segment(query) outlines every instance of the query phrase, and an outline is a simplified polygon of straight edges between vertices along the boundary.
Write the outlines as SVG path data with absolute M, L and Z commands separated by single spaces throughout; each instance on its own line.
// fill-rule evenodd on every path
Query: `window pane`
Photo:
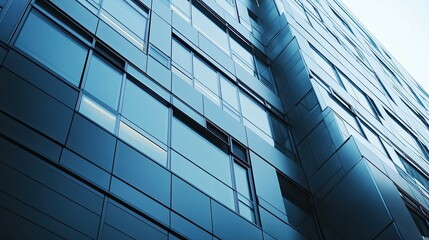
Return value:
M 335 70 L 332 64 L 318 51 L 312 47 L 313 53 L 313 58 L 320 67 L 331 77 L 336 81 L 340 83 L 341 86 L 342 84 L 337 77 L 336 74 Z
M 216 0 L 217 3 L 227 12 L 232 16 L 235 18 L 237 18 L 237 12 L 236 14 L 235 4 L 234 0 Z
M 264 132 L 259 128 L 256 126 L 251 122 L 244 118 L 243 120 L 243 124 L 250 129 L 259 136 L 271 145 L 273 146 L 275 145 L 273 139 L 270 137 Z
M 151 96 L 132 82 L 127 80 L 124 93 L 124 98 L 122 110 L 122 115 L 142 129 L 164 143 L 167 143 L 168 117 L 168 108 L 164 105 Z
M 412 217 L 420 232 L 422 236 L 422 239 L 426 239 L 429 238 L 429 231 L 428 220 L 419 215 L 409 208 L 408 209 Z
M 196 78 L 209 89 L 214 93 L 218 95 L 219 95 L 218 80 L 217 72 L 212 68 L 204 62 L 197 57 L 193 57 L 194 69 L 194 77 Z
M 191 52 L 180 43 L 174 40 L 172 42 L 172 60 L 179 66 L 188 73 L 192 75 L 192 57 Z
M 242 111 L 243 116 L 246 118 L 260 129 L 270 136 L 271 136 L 271 131 L 268 116 L 264 109 L 257 104 L 253 99 L 251 99 L 247 96 L 241 92 L 240 93 L 240 99 Z
M 279 182 L 288 219 L 288 223 L 295 227 L 299 230 L 305 230 L 305 232 L 309 233 L 313 230 L 316 230 L 316 226 L 313 214 L 311 201 L 309 195 L 294 183 L 282 176 L 278 174 Z
M 185 81 L 187 83 L 192 86 L 193 84 L 193 80 L 185 74 L 180 70 L 174 66 L 172 66 L 171 69 L 171 71 L 175 74 L 181 79 Z
M 245 197 L 250 200 L 252 199 L 250 193 L 248 179 L 247 170 L 236 163 L 234 163 L 234 171 L 235 177 L 236 189 L 239 193 Z
M 118 31 L 141 49 L 143 49 L 146 30 L 147 18 L 147 12 L 140 7 L 132 0 L 103 0 L 103 9 L 109 13 L 105 15 L 102 11 L 101 15 L 107 22 L 110 25 Z
M 257 59 L 258 70 L 258 74 L 261 81 L 262 82 L 269 88 L 274 91 L 275 91 L 275 85 L 274 81 L 270 68 L 264 63 L 261 60 Z
M 172 150 L 171 165 L 172 171 L 189 182 L 196 187 L 210 196 L 223 204 L 233 210 L 235 210 L 234 203 L 233 190 L 221 182 L 217 180 L 191 162 L 186 159 L 178 154 Z
M 239 111 L 238 93 L 237 89 L 238 88 L 234 85 L 228 80 L 222 76 L 220 78 L 221 81 L 221 85 L 222 99 L 229 104 L 229 106 L 233 107 L 235 110 Z
M 79 86 L 79 84 L 87 53 L 87 49 L 83 46 L 69 34 L 67 33 L 38 12 L 32 9 L 16 41 L 15 45 L 19 48 L 50 68 L 75 86 Z
M 297 13 L 299 15 L 308 22 L 308 19 L 304 10 L 303 6 L 301 2 L 293 1 L 291 1 L 290 5 L 293 10 L 293 13 Z M 294 15 L 295 17 L 295 14 Z
M 201 83 L 197 80 L 194 82 L 194 86 L 196 90 L 197 90 L 212 101 L 217 105 L 220 106 L 220 100 L 219 96 L 215 94 Z
M 371 129 L 365 124 L 362 124 L 362 127 L 364 131 L 364 133 L 369 143 L 370 142 L 372 144 L 385 155 L 388 156 L 387 152 L 386 151 L 383 146 L 383 145 L 378 135 Z
M 187 16 L 184 18 L 189 21 L 190 15 L 191 17 L 190 10 L 190 5 L 188 0 L 171 0 L 171 2 L 177 10 L 180 10 L 180 12 L 179 14 Z
M 206 16 L 198 9 L 194 6 L 192 6 L 192 18 L 193 26 L 207 37 L 214 43 L 223 50 L 228 53 L 229 53 L 228 37 L 227 36 L 226 32 L 217 25 L 210 19 Z
M 416 150 L 423 154 L 421 150 L 420 146 L 416 139 L 405 127 L 398 120 L 388 113 L 389 121 L 388 121 L 390 126 L 391 132 L 395 134 L 395 136 L 398 136 L 398 138 L 402 138 L 404 140 L 411 146 Z
M 167 152 L 162 148 L 154 143 L 132 128 L 126 124 L 120 121 L 119 133 L 119 137 L 130 144 L 132 146 L 146 155 L 159 163 L 163 166 L 167 166 Z
M 229 186 L 232 186 L 231 172 L 230 167 L 230 161 L 229 156 L 197 133 L 192 130 L 177 119 L 173 119 L 172 128 L 172 147 L 187 158 Z
M 118 71 L 110 64 L 96 55 L 94 55 L 91 60 L 89 67 L 87 78 L 84 89 L 100 100 L 102 101 L 112 108 L 116 110 L 118 106 L 122 77 L 121 73 Z
M 281 120 L 276 117 L 270 115 L 271 119 L 271 123 L 273 135 L 274 140 L 289 151 L 293 152 L 293 148 L 290 134 L 289 133 L 287 126 Z
M 239 63 L 241 65 L 253 75 L 254 75 L 254 62 L 252 54 L 237 42 L 234 39 L 230 37 L 231 49 L 233 52 L 233 59 Z
M 248 220 L 252 222 L 254 222 L 254 214 L 252 209 L 243 203 L 239 201 L 239 209 L 240 215 L 247 219 Z
M 80 112 L 86 116 L 99 124 L 103 127 L 105 128 L 112 133 L 114 133 L 115 129 L 116 121 L 116 115 L 110 112 L 89 98 L 85 96 L 83 96 L 81 102 L 81 104 L 79 108 L 79 112 Z

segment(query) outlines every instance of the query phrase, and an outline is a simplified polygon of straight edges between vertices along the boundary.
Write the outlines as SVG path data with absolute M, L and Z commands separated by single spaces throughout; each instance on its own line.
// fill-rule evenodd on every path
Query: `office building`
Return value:
M 429 201 L 429 132 L 428 120 L 429 96 L 375 38 L 336 0 L 0 0 L 0 239 L 180 239 L 425 239 L 429 237 L 428 217 Z

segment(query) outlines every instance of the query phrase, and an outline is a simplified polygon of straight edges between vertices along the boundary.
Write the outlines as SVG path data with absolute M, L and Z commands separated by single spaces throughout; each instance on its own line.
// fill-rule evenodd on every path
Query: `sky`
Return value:
M 344 4 L 370 32 L 386 49 L 414 78 L 429 93 L 429 0 L 341 0 Z

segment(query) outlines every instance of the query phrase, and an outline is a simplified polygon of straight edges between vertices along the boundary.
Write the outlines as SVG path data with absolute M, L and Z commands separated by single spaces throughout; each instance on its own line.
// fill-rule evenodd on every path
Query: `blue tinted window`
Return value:
M 106 104 L 113 109 L 117 109 L 118 105 L 121 86 L 122 78 L 122 74 L 106 61 L 95 54 L 91 59 L 87 76 L 84 89 L 86 91 Z
M 235 6 L 235 0 L 215 0 L 222 8 L 232 16 L 235 18 L 237 18 L 237 14 Z
M 187 0 L 171 0 L 172 8 L 175 12 L 189 23 L 190 21 L 191 14 L 189 1 Z
M 246 49 L 237 42 L 234 39 L 230 37 L 231 49 L 233 54 L 232 55 L 233 59 L 245 69 L 252 75 L 254 75 L 254 64 L 253 55 Z
M 229 186 L 232 186 L 231 172 L 230 167 L 230 161 L 229 156 L 197 133 L 192 130 L 177 119 L 173 119 L 172 126 L 172 147 L 177 151 L 196 164 Z
M 266 111 L 258 104 L 252 99 L 246 95 L 244 93 L 240 92 L 240 98 L 242 113 L 244 117 L 254 125 L 265 133 L 271 136 L 271 131 L 268 116 Z
M 43 64 L 50 68 L 75 86 L 79 86 L 79 84 L 87 53 L 87 48 L 77 41 L 76 39 L 49 20 L 40 13 L 32 9 L 15 43 L 16 46 Z
M 284 122 L 279 119 L 278 118 L 271 115 L 270 117 L 273 136 L 275 142 L 279 144 L 283 147 L 292 152 L 293 152 L 292 140 L 287 127 Z
M 228 53 L 229 53 L 229 50 L 228 37 L 225 31 L 217 25 L 210 19 L 198 9 L 194 6 L 192 6 L 192 18 L 193 26 L 196 28 L 207 37 L 215 44 L 219 47 L 224 51 Z
M 113 113 L 103 107 L 99 104 L 92 100 L 88 97 L 84 95 L 83 94 L 79 110 L 80 112 L 92 120 L 96 122 L 111 132 L 114 133 L 116 124 L 116 114 Z
M 102 5 L 103 9 L 108 12 L 102 11 L 100 14 L 102 18 L 104 18 L 107 23 L 114 28 L 121 34 L 142 50 L 144 46 L 144 41 L 146 32 L 147 18 L 147 12 L 140 5 L 140 4 L 133 0 L 104 0 Z
M 239 121 L 240 121 L 241 118 L 240 109 L 238 98 L 238 88 L 228 80 L 225 77 L 221 76 L 220 78 L 221 90 L 223 102 L 223 106 L 224 110 L 230 114 Z
M 217 72 L 212 68 L 204 62 L 197 57 L 194 56 L 193 62 L 194 64 L 194 77 L 200 82 L 214 93 L 218 94 L 218 79 Z
M 234 204 L 234 199 L 233 190 L 229 188 L 229 187 L 213 177 L 209 174 L 194 164 L 178 154 L 172 150 L 171 165 L 172 171 L 181 177 L 213 198 L 222 203 L 226 206 L 233 210 L 235 209 Z
M 236 189 L 238 192 L 240 194 L 246 198 L 250 200 L 251 200 L 251 196 L 249 186 L 248 176 L 247 173 L 247 169 L 243 168 L 243 167 L 236 163 L 234 163 L 234 169 L 235 179 Z
M 172 58 L 173 62 L 180 66 L 182 70 L 189 74 L 192 74 L 192 54 L 190 50 L 189 50 L 180 43 L 173 39 L 172 44 Z
M 333 65 L 317 50 L 312 46 L 311 45 L 313 52 L 313 58 L 320 67 L 334 80 L 338 82 L 342 87 L 342 85 L 341 81 L 337 78 L 336 71 Z
M 167 143 L 168 115 L 168 108 L 146 92 L 139 87 L 131 81 L 127 81 L 125 87 L 123 103 L 122 110 L 122 115 L 129 120 L 148 133 L 164 143 Z
M 378 135 L 368 126 L 364 123 L 361 125 L 366 138 L 366 139 L 385 155 L 388 156 L 388 155 Z
M 152 159 L 159 163 L 166 168 L 167 162 L 167 154 L 166 150 L 153 142 L 139 132 L 128 125 L 120 121 L 119 130 L 119 137 L 132 146 Z
M 265 84 L 268 88 L 274 91 L 276 90 L 274 81 L 270 68 L 264 63 L 259 59 L 257 57 L 256 59 L 258 75 L 258 76 L 261 82 Z

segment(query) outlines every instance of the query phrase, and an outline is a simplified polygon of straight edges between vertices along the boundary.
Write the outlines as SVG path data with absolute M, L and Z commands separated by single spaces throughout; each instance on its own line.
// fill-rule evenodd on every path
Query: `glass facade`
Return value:
M 405 73 L 375 38 L 336 0 L 239 1 L 235 0 L 100 0 L 36 1 L 0 0 L 0 183 L 0 239 L 257 239 L 426 239 L 428 235 L 429 197 L 429 160 L 428 94 Z

